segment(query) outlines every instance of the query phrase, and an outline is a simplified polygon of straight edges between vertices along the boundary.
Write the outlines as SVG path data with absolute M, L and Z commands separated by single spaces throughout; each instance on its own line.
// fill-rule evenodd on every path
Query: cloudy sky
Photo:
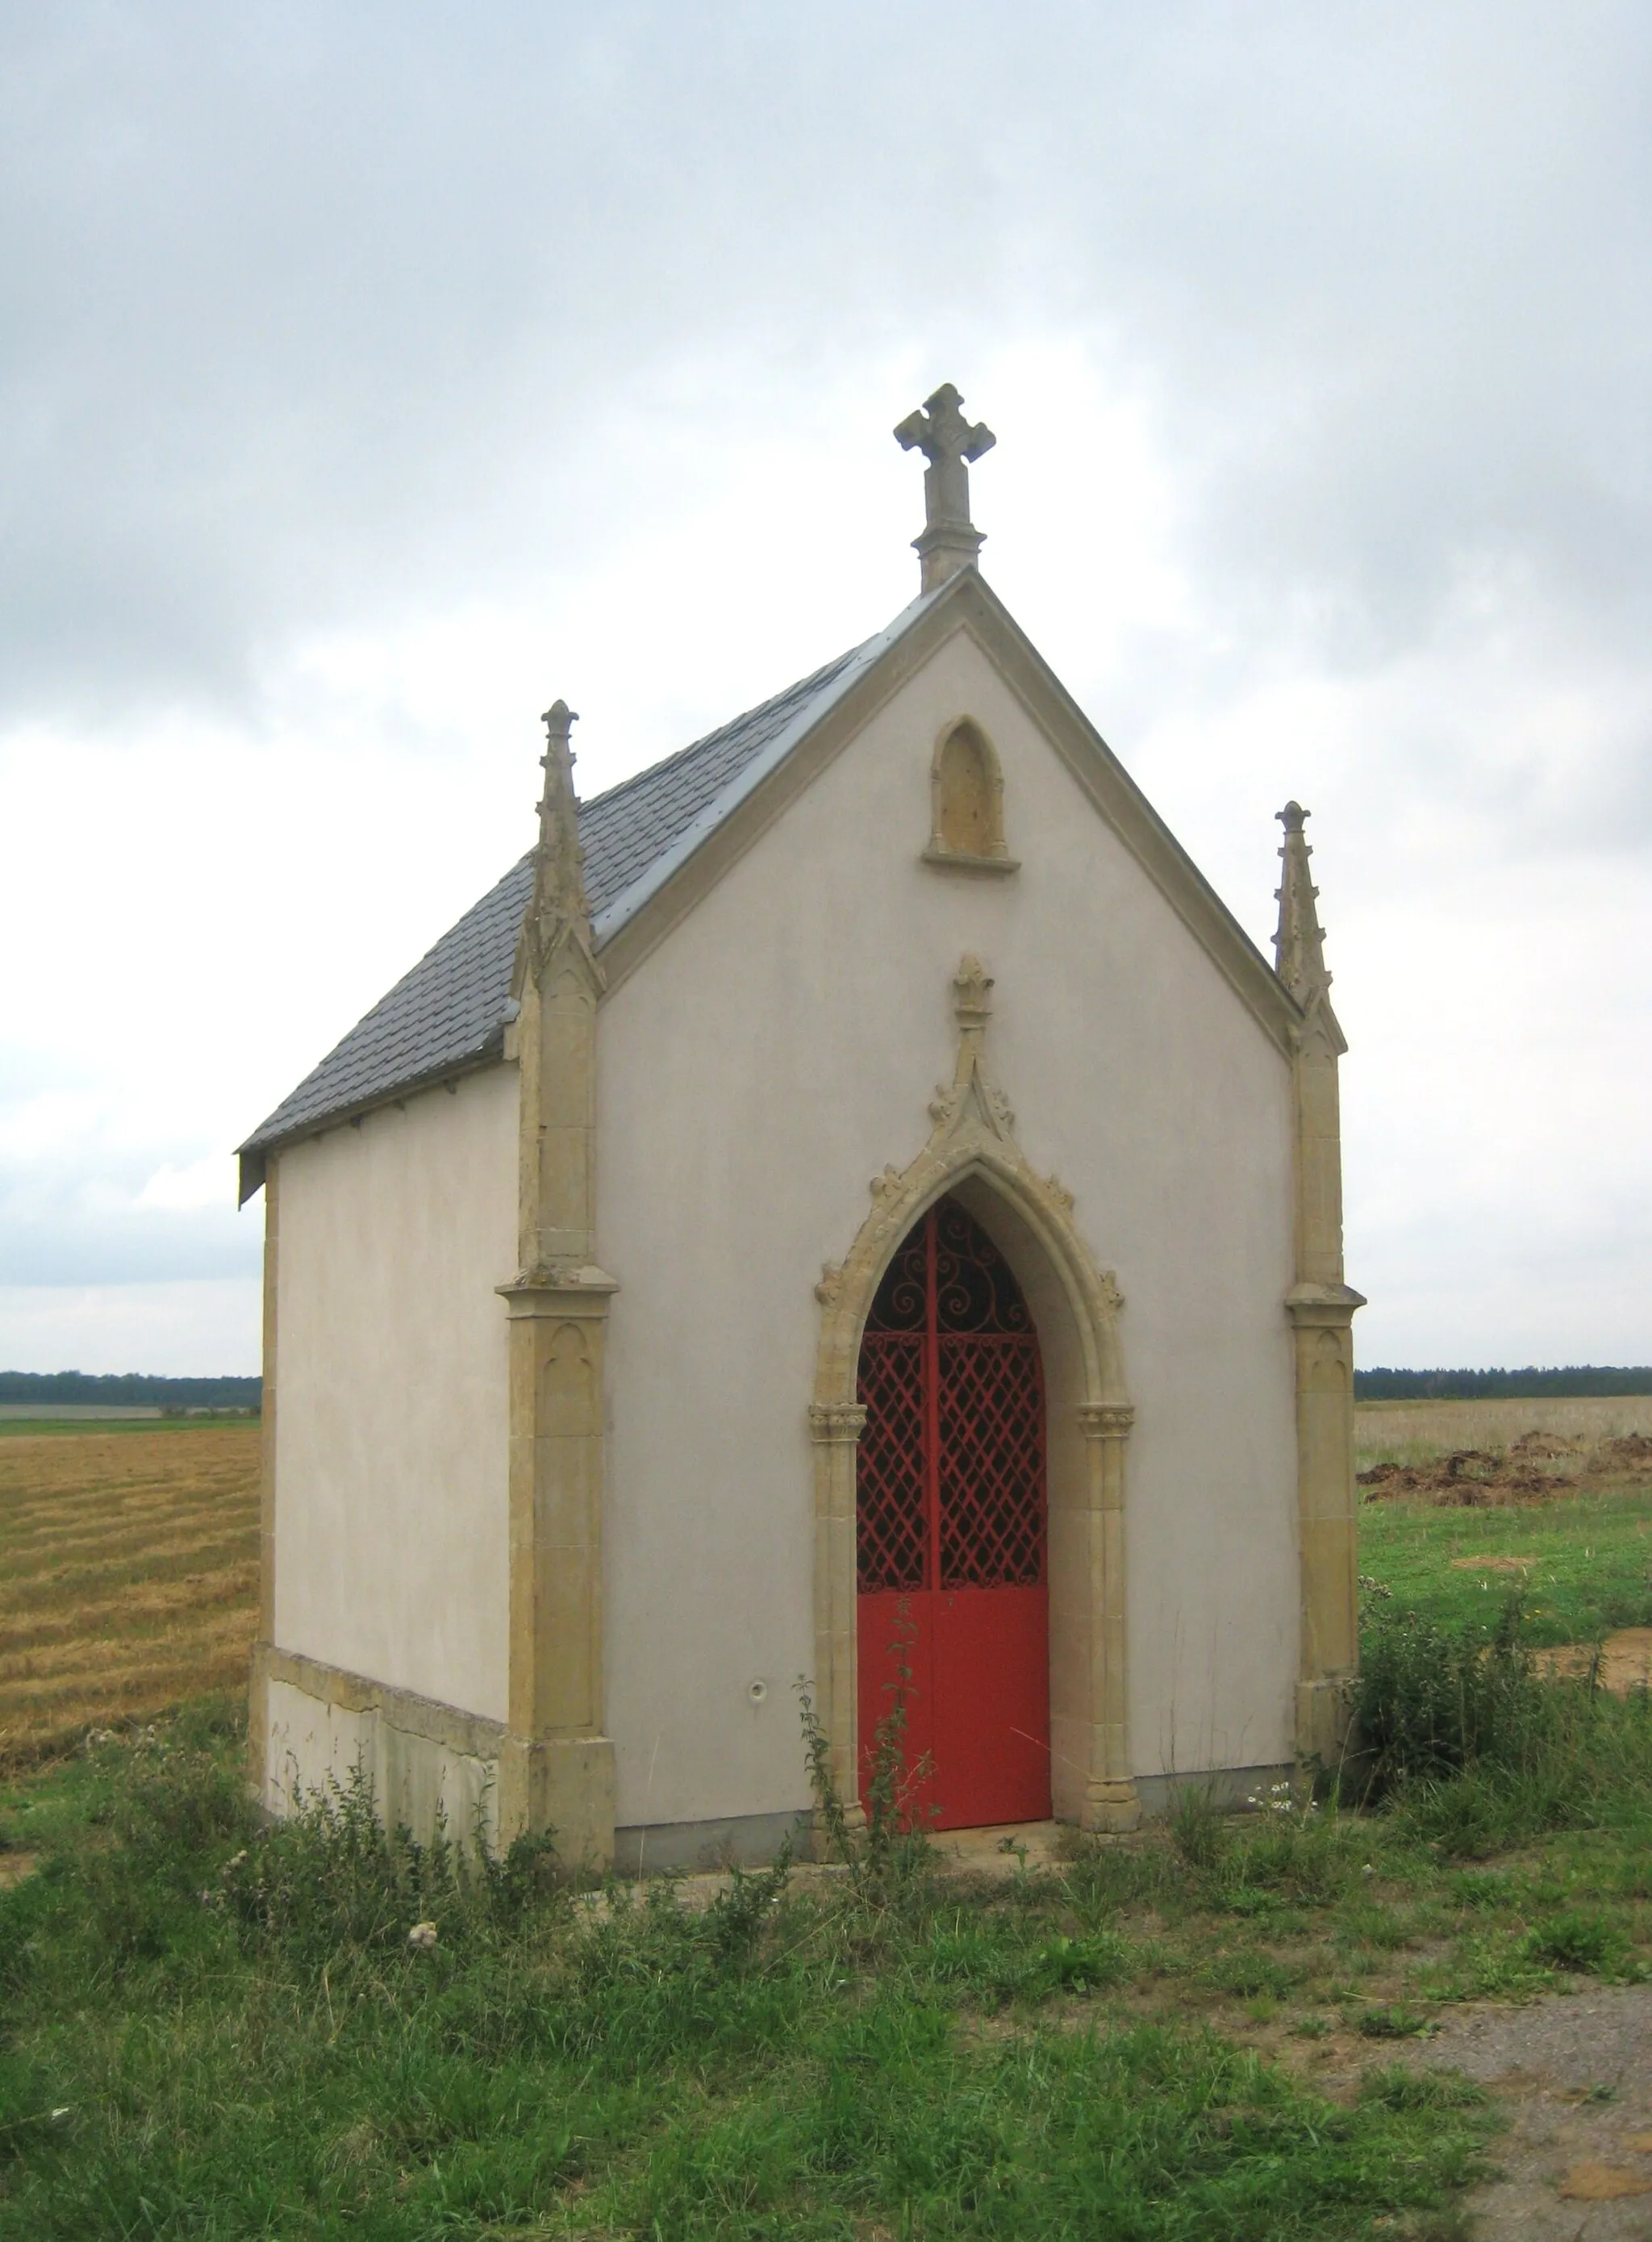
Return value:
M 1652 13 L 1644 5 L 1058 0 L 626 5 L 60 4 L 0 14 L 0 1366 L 219 1373 L 256 1367 L 259 1207 L 236 1216 L 230 1148 L 532 839 L 539 710 L 559 692 L 581 710 L 580 783 L 597 791 L 882 626 L 915 590 L 921 474 L 888 430 L 947 377 L 1000 436 L 973 481 L 988 575 L 1259 941 L 1271 931 L 1279 804 L 1308 803 L 1339 1008 L 1353 1047 L 1344 1070 L 1350 1279 L 1371 1296 L 1356 1332 L 1366 1363 L 1652 1360 Z

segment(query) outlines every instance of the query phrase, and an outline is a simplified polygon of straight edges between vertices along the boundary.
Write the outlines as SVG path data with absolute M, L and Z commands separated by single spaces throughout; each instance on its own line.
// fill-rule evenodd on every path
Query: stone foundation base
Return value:
M 1143 1809 L 1137 1782 L 1128 1777 L 1094 1780 L 1086 1789 L 1078 1825 L 1086 1831 L 1099 1834 L 1126 1834 L 1138 1828 L 1143 1818 Z
M 802 1809 L 684 1822 L 626 1826 L 614 1832 L 614 1865 L 617 1875 L 631 1879 L 668 1870 L 707 1871 L 733 1867 L 760 1868 L 773 1862 L 787 1836 L 792 1841 L 794 1860 L 806 1861 L 813 1857 L 812 1813 Z
M 572 1871 L 603 1873 L 613 1864 L 614 1847 L 614 1758 L 612 1742 L 604 1736 L 534 1740 L 507 1735 L 500 1746 L 499 1762 L 499 1822 L 503 1843 L 508 1845 L 518 1835 L 552 1833 L 559 1864 Z
M 251 1748 L 258 1795 L 266 1810 L 282 1818 L 317 1796 L 350 1787 L 359 1768 L 370 1782 L 376 1810 L 388 1825 L 407 1827 L 420 1843 L 428 1843 L 440 1827 L 454 1843 L 472 1843 L 480 1829 L 491 1849 L 499 1843 L 499 1757 L 506 1737 L 502 1724 L 265 1644 L 253 1650 Z
M 365 1771 L 380 1817 L 427 1843 L 440 1827 L 453 1842 L 470 1843 L 480 1830 L 491 1849 L 500 1849 L 520 1828 L 554 1829 L 560 1862 L 571 1869 L 614 1870 L 628 1878 L 658 1871 L 761 1865 L 772 1860 L 789 1834 L 800 1860 L 816 1850 L 808 1809 L 614 1829 L 613 1746 L 606 1737 L 528 1742 L 510 1736 L 503 1724 L 262 1643 L 253 1653 L 251 1746 L 259 1797 L 268 1812 L 283 1817 L 317 1796 L 349 1787 L 358 1768 Z M 1120 1834 L 1172 1811 L 1179 1796 L 1201 1791 L 1224 1809 L 1239 1809 L 1295 1772 L 1289 1763 L 1133 1777 L 1133 1781 L 1095 1785 L 1085 1801 L 1081 1826 Z M 1319 1684 L 1306 1707 L 1340 1746 L 1346 1702 L 1338 1684 Z
M 1189 1794 L 1206 1796 L 1223 1812 L 1244 1809 L 1253 1798 L 1263 1798 L 1273 1785 L 1294 1780 L 1297 1769 L 1288 1762 L 1279 1764 L 1136 1776 L 1135 1788 L 1145 1816 L 1161 1819 L 1172 1812 L 1179 1799 Z
M 1333 1771 L 1341 1762 L 1348 1745 L 1351 1720 L 1350 1689 L 1352 1677 L 1332 1676 L 1320 1681 L 1299 1682 L 1296 1690 L 1296 1727 L 1298 1755 L 1305 1762 Z

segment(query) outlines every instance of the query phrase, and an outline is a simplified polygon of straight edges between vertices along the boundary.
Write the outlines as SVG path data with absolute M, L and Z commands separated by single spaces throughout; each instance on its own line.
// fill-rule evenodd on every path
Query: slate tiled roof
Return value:
M 450 930 L 265 1119 L 242 1147 L 245 1189 L 255 1189 L 263 1171 L 259 1156 L 284 1139 L 489 1057 L 501 1047 L 517 936 L 533 886 L 532 856 L 525 856 Z M 669 870 L 717 825 L 768 762 L 765 748 L 782 755 L 890 639 L 886 632 L 661 762 L 580 808 L 587 890 L 599 949 Z

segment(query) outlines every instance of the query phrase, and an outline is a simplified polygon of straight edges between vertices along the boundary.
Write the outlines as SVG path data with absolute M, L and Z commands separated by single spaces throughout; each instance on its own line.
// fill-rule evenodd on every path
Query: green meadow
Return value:
M 360 1789 L 319 1799 L 295 1822 L 263 1828 L 246 1803 L 241 1699 L 198 1694 L 168 1715 L 121 1717 L 0 1789 L 0 2242 L 150 2237 L 191 2242 L 426 2242 L 432 2237 L 837 2238 L 1119 2236 L 1135 2242 L 1461 2236 L 1466 2192 L 1496 2160 L 1500 2104 L 1458 2075 L 1414 2059 L 1439 2020 L 1461 2004 L 1652 1980 L 1652 1715 L 1646 1699 L 1542 1676 L 1529 1647 L 1646 1620 L 1649 1491 L 1627 1486 L 1534 1505 L 1468 1509 L 1387 1501 L 1361 1504 L 1367 1600 L 1362 1762 L 1232 1816 L 1192 1788 L 1170 1819 L 1125 1841 L 1071 1840 L 1047 1867 L 1008 1853 L 994 1874 L 966 1873 L 937 1846 L 885 1822 L 829 1867 L 780 1862 L 769 1873 L 574 1890 L 544 1848 L 490 1861 L 461 1841 L 425 1849 L 379 1828 Z M 54 1502 L 91 1500 L 53 1443 L 38 1450 Z M 1532 1555 L 1531 1577 L 1452 1563 L 1452 1560 Z M 159 1450 L 104 1447 L 111 1473 Z M 123 1480 L 134 1521 L 148 1517 L 148 1484 Z
M 1594 1642 L 1620 1628 L 1652 1627 L 1652 1490 L 1643 1483 L 1547 1504 L 1496 1508 L 1456 1508 L 1395 1502 L 1366 1502 L 1360 1514 L 1360 1568 L 1408 1607 L 1447 1626 L 1484 1621 L 1514 1586 L 1523 1590 L 1525 1635 L 1533 1646 Z

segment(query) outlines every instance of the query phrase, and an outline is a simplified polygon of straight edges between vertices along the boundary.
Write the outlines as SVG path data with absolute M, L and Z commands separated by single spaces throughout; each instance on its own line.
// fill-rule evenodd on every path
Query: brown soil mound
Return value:
M 1610 1469 L 1633 1469 L 1652 1465 L 1652 1439 L 1639 1433 L 1632 1433 L 1601 1442 L 1595 1452 L 1597 1467 Z
M 1514 1450 L 1505 1454 L 1479 1450 L 1461 1450 L 1414 1467 L 1380 1462 L 1357 1476 L 1370 1500 L 1385 1500 L 1424 1495 L 1440 1507 L 1492 1507 L 1514 1501 L 1549 1499 L 1573 1490 L 1575 1474 L 1535 1469 L 1531 1463 L 1516 1460 Z
M 1652 1468 L 1652 1437 L 1637 1431 L 1614 1436 L 1586 1448 L 1581 1440 L 1534 1429 L 1523 1433 L 1505 1450 L 1460 1449 L 1414 1464 L 1379 1462 L 1357 1475 L 1368 1500 L 1424 1499 L 1441 1507 L 1490 1507 L 1558 1499 L 1575 1492 L 1581 1481 L 1642 1473 Z
M 1578 1440 L 1564 1435 L 1532 1429 L 1509 1445 L 1508 1456 L 1528 1460 L 1541 1458 L 1551 1459 L 1575 1453 L 1582 1445 Z
M 1652 1628 L 1634 1628 L 1619 1631 L 1606 1638 L 1601 1648 L 1598 1676 L 1601 1686 L 1615 1695 L 1627 1696 L 1637 1689 L 1652 1688 Z M 1588 1674 L 1596 1655 L 1594 1645 L 1575 1644 L 1541 1649 L 1532 1655 L 1539 1672 L 1577 1679 Z

